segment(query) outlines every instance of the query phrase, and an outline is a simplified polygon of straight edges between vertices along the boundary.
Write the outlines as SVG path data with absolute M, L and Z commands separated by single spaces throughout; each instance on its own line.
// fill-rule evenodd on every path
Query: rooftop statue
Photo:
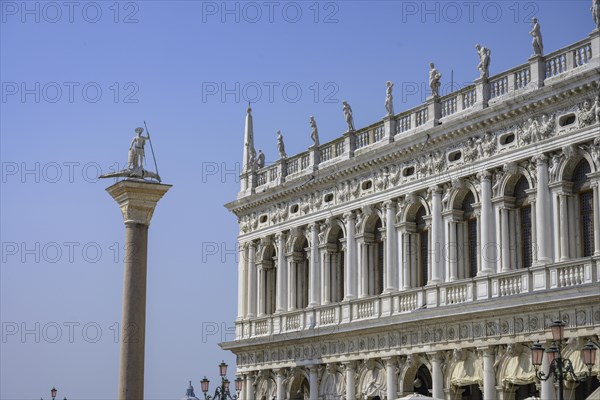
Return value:
M 491 51 L 487 48 L 478 44 L 475 46 L 479 57 L 479 64 L 476 66 L 480 73 L 480 78 L 484 78 L 487 79 L 489 75 L 489 68 Z
M 285 159 L 287 156 L 285 150 L 285 145 L 283 139 L 283 137 L 280 130 L 278 130 L 277 133 L 277 145 L 280 159 Z
M 313 141 L 313 146 L 318 148 L 319 144 L 319 138 L 317 125 L 315 120 L 313 116 L 310 116 L 310 125 L 312 129 L 311 132 L 311 138 Z
M 149 132 L 147 136 L 143 136 L 144 129 L 140 127 L 135 129 L 136 135 L 131 142 L 128 154 L 128 162 L 127 169 L 111 173 L 101 175 L 99 178 L 110 178 L 117 177 L 143 179 L 149 178 L 161 182 L 158 172 L 158 169 L 156 173 L 146 170 L 143 166 L 145 159 L 145 151 L 144 147 L 147 140 L 152 146 Z M 153 150 L 151 146 L 152 153 L 154 158 L 154 156 Z M 156 160 L 154 159 L 155 163 L 156 168 Z
M 256 158 L 256 168 L 259 169 L 263 168 L 265 165 L 265 157 L 262 151 L 262 150 L 259 149 L 258 154 Z
M 440 80 L 442 76 L 442 75 L 435 67 L 434 63 L 432 61 L 430 64 L 429 83 L 432 94 L 432 97 L 436 98 L 439 97 Z
M 387 81 L 386 84 L 387 89 L 386 91 L 386 95 L 385 106 L 387 113 L 388 116 L 392 116 L 394 115 L 393 104 L 393 99 L 392 90 L 394 85 L 391 81 Z
M 533 49 L 533 56 L 543 56 L 543 47 L 541 29 L 539 24 L 537 18 L 533 17 L 532 20 L 532 29 L 529 34 L 533 37 L 532 43 Z
M 347 101 L 343 101 L 343 110 L 346 122 L 348 127 L 348 131 L 355 131 L 354 123 L 353 118 L 353 112 L 350 106 Z
M 596 30 L 600 30 L 600 0 L 592 0 L 592 5 L 591 9 L 593 18 L 596 25 Z

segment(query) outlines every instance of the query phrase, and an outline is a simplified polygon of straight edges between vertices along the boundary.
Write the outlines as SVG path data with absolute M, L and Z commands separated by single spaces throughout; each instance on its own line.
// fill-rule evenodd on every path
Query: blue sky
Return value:
M 146 348 L 146 398 L 153 399 L 181 398 L 190 379 L 200 395 L 199 380 L 206 374 L 216 384 L 218 362 L 228 361 L 233 380 L 235 357 L 216 346 L 221 340 L 231 340 L 237 302 L 236 220 L 222 205 L 236 197 L 242 152 L 246 98 L 253 99 L 256 147 L 264 150 L 268 163 L 277 157 L 276 130 L 283 130 L 288 156 L 304 150 L 310 145 L 309 115 L 316 116 L 322 143 L 338 137 L 346 129 L 340 102 L 346 99 L 352 106 L 357 128 L 374 122 L 384 116 L 385 81 L 393 80 L 396 113 L 421 103 L 428 93 L 413 88 L 426 87 L 429 60 L 443 73 L 442 90 L 447 89 L 452 71 L 457 86 L 477 78 L 475 43 L 491 48 L 491 75 L 526 62 L 532 52 L 528 20 L 534 15 L 540 19 L 546 53 L 586 37 L 593 30 L 590 1 L 426 2 L 364 1 L 239 2 L 165 1 L 114 2 L 0 2 L 1 146 L 1 320 L 0 399 L 48 398 L 50 387 L 57 386 L 59 398 L 116 399 L 119 349 L 115 334 L 121 319 L 124 226 L 117 205 L 104 190 L 112 181 L 97 181 L 96 176 L 126 162 L 127 150 L 136 127 L 148 123 L 161 176 L 174 187 L 159 203 L 150 228 Z

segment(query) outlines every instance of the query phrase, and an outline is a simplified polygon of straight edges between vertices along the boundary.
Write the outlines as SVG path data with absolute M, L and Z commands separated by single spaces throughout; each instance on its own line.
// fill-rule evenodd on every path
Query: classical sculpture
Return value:
M 394 114 L 393 105 L 393 101 L 392 90 L 394 85 L 391 81 L 387 81 L 386 84 L 387 89 L 386 90 L 386 95 L 385 106 L 387 113 L 388 116 L 393 116 Z
M 440 80 L 442 76 L 442 75 L 435 67 L 434 63 L 432 62 L 430 63 L 429 82 L 430 88 L 432 93 L 432 97 L 436 98 L 439 97 Z
M 313 141 L 313 147 L 318 147 L 319 145 L 319 138 L 317 125 L 315 120 L 313 116 L 310 116 L 310 125 L 312 130 L 311 131 L 311 138 Z
M 354 126 L 353 117 L 353 113 L 351 108 L 347 101 L 343 101 L 343 110 L 346 122 L 348 127 L 348 131 L 353 131 L 355 130 Z
M 135 129 L 136 135 L 133 139 L 130 145 L 128 155 L 128 164 L 127 169 L 112 173 L 102 175 L 98 178 L 109 178 L 114 177 L 135 178 L 140 179 L 151 178 L 161 182 L 161 180 L 158 174 L 144 169 L 143 165 L 145 157 L 145 149 L 144 149 L 146 141 L 150 141 L 150 136 L 142 136 L 144 129 L 140 127 Z
M 479 57 L 479 64 L 476 66 L 480 73 L 480 78 L 488 78 L 489 74 L 489 68 L 491 51 L 487 48 L 478 44 L 475 46 Z
M 278 130 L 277 133 L 277 145 L 280 159 L 285 159 L 287 156 L 285 150 L 285 145 L 283 139 L 283 137 L 280 130 Z
M 541 29 L 539 24 L 537 18 L 533 17 L 532 20 L 532 29 L 529 34 L 533 37 L 532 43 L 533 49 L 533 56 L 543 56 L 543 47 Z
M 265 157 L 262 151 L 263 150 L 259 150 L 256 159 L 256 165 L 257 169 L 263 168 L 265 164 Z
M 600 30 L 600 0 L 592 0 L 592 5 L 591 9 L 593 18 L 596 25 L 596 30 Z
M 559 154 L 554 154 L 552 158 L 551 165 L 549 169 L 549 177 L 551 182 L 552 182 L 556 181 L 558 177 L 559 167 L 560 167 L 561 155 Z

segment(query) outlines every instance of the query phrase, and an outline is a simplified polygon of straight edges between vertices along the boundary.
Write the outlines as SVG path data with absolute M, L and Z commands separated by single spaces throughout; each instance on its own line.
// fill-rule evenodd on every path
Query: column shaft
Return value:
M 279 370 L 277 371 L 276 372 L 276 400 L 285 400 L 285 392 L 284 381 L 284 377 L 283 373 Z
M 450 276 L 448 281 L 456 281 L 458 278 L 458 261 L 456 233 L 457 226 L 455 221 L 448 221 L 449 227 L 448 234 L 449 232 L 448 247 L 448 252 L 449 272 Z
M 483 394 L 485 400 L 496 400 L 496 384 L 495 373 L 494 369 L 495 355 L 493 349 L 483 349 Z
M 247 286 L 245 281 L 246 275 L 247 247 L 243 244 L 239 243 L 238 246 L 238 308 L 237 319 L 241 319 L 245 317 L 245 303 L 247 298 L 246 291 Z
M 311 242 L 310 257 L 309 280 L 309 307 L 314 307 L 320 305 L 320 295 L 319 290 L 320 286 L 319 271 L 319 245 L 318 236 L 319 228 L 317 224 L 312 224 L 310 227 Z
M 493 273 L 496 271 L 497 249 L 493 227 L 494 215 L 491 200 L 492 195 L 491 184 L 491 175 L 486 171 L 480 175 L 481 187 L 481 201 L 480 228 L 480 242 L 481 262 L 480 269 L 483 274 Z
M 397 397 L 396 372 L 395 359 L 394 358 L 386 360 L 386 368 L 387 390 L 387 400 L 395 400 Z
M 600 255 L 600 204 L 599 187 L 600 183 L 596 182 L 593 188 L 593 214 L 594 222 L 593 220 L 594 228 L 594 255 Z
M 310 400 L 318 400 L 318 378 L 317 371 L 318 373 L 318 368 L 316 365 L 314 366 L 309 367 L 309 384 L 310 396 Z
M 443 257 L 441 257 L 441 251 L 443 244 L 443 224 L 441 212 L 442 212 L 441 195 L 441 190 L 436 186 L 432 191 L 431 241 L 431 245 L 429 252 L 432 262 L 429 264 L 432 266 L 431 273 L 431 282 L 427 282 L 433 284 L 442 282 Z
M 277 268 L 276 272 L 277 276 L 277 287 L 276 291 L 277 297 L 276 312 L 279 313 L 283 312 L 287 309 L 286 298 L 287 289 L 286 287 L 287 269 L 287 265 L 285 253 L 285 237 L 283 234 L 279 234 L 277 238 Z
M 257 280 L 257 274 L 255 262 L 256 254 L 256 245 L 250 242 L 248 252 L 248 275 L 249 279 L 248 286 L 248 298 L 247 302 L 248 306 L 248 310 L 247 317 L 252 318 L 256 316 L 256 306 L 257 294 L 256 290 Z
M 501 219 L 501 223 L 502 241 L 501 245 L 502 249 L 501 251 L 502 267 L 502 272 L 510 271 L 510 254 L 509 231 L 509 210 L 504 207 L 500 209 Z
M 355 374 L 354 367 L 352 362 L 345 364 L 346 368 L 345 370 L 346 384 L 346 397 L 345 395 L 346 400 L 356 400 L 355 389 Z
M 297 264 L 293 261 L 293 257 L 291 255 L 288 261 L 289 265 L 288 276 L 288 311 L 292 311 L 296 309 L 297 293 Z
M 550 202 L 549 179 L 547 157 L 543 155 L 534 158 L 537 165 L 537 189 L 536 208 L 535 208 L 537 219 L 537 247 L 538 261 L 542 263 L 547 263 L 551 261 L 551 246 L 550 242 L 551 238 L 550 234 L 552 229 L 551 224 Z
M 258 268 L 257 288 L 258 296 L 257 300 L 258 302 L 258 317 L 261 317 L 265 315 L 265 270 L 261 265 Z
M 432 372 L 432 397 L 439 399 L 443 399 L 444 397 L 443 382 L 443 378 L 441 365 L 442 359 L 437 353 L 432 356 L 431 360 Z
M 396 238 L 395 217 L 396 206 L 394 202 L 386 202 L 386 239 L 385 243 L 386 247 L 386 263 L 385 267 L 386 273 L 386 283 L 385 292 L 397 291 L 396 281 L 397 283 L 396 273 L 398 269 L 396 264 L 397 258 L 395 252 L 397 240 Z
M 344 295 L 344 300 L 350 300 L 356 298 L 357 294 L 357 284 L 356 255 L 355 226 L 354 214 L 351 212 L 344 214 L 345 220 L 347 238 L 346 239 L 346 259 L 344 267 L 344 277 L 346 281 L 346 287 L 347 291 Z
M 569 260 L 569 235 L 568 231 L 567 206 L 567 196 L 564 194 L 559 194 L 560 218 L 560 228 L 559 226 L 560 234 L 560 261 L 565 261 Z

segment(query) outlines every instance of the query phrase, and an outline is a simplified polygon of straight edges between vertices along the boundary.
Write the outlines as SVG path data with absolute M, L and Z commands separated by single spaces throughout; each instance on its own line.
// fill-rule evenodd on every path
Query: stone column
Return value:
M 563 193 L 559 193 L 559 203 L 560 225 L 559 229 L 560 233 L 560 261 L 565 261 L 569 260 L 569 240 L 567 206 L 567 195 Z
M 594 255 L 600 255 L 600 195 L 599 191 L 600 182 L 596 181 L 593 185 L 593 207 L 594 211 L 593 215 L 594 235 Z
M 257 297 L 258 305 L 258 317 L 263 317 L 265 314 L 265 268 L 261 265 L 257 265 L 258 273 L 257 285 L 258 299 Z
M 390 292 L 398 290 L 396 285 L 397 279 L 396 274 L 398 270 L 396 253 L 396 247 L 397 241 L 395 224 L 396 204 L 393 200 L 384 202 L 386 214 L 386 228 L 385 226 L 386 234 L 385 248 L 386 256 L 386 283 L 385 292 Z
M 247 373 L 246 375 L 245 373 L 246 380 L 245 378 L 246 386 L 246 400 L 255 400 L 254 387 L 254 378 L 253 373 Z
M 480 269 L 482 274 L 486 274 L 495 273 L 496 269 L 497 252 L 497 248 L 493 227 L 494 216 L 491 199 L 492 198 L 491 181 L 491 175 L 488 171 L 484 171 L 478 174 L 481 184 L 481 200 L 480 233 L 481 241 L 480 245 L 481 249 L 481 265 Z
M 293 255 L 288 255 L 288 311 L 294 311 L 296 308 L 296 303 L 297 295 L 296 290 L 297 284 L 296 280 L 297 272 L 297 265 L 293 258 Z
M 256 243 L 250 241 L 248 249 L 248 293 L 247 305 L 248 309 L 247 316 L 248 318 L 252 318 L 256 316 L 256 303 L 257 297 L 256 288 L 257 280 L 256 276 L 257 274 L 255 262 L 256 260 Z
M 157 203 L 171 187 L 171 185 L 134 181 L 125 179 L 107 188 L 108 192 L 118 204 L 121 210 L 125 225 L 125 236 L 126 250 L 124 264 L 124 277 L 121 336 L 119 381 L 118 390 L 118 400 L 135 399 L 144 399 L 145 328 L 146 312 L 147 247 L 148 230 L 153 213 Z
M 286 397 L 285 392 L 284 381 L 284 377 L 283 370 L 281 369 L 274 369 L 273 371 L 275 372 L 276 376 L 276 400 L 285 400 Z
M 555 388 L 554 384 L 553 379 L 548 379 L 550 380 L 540 382 L 541 386 L 540 393 L 540 398 L 546 400 L 556 400 L 557 396 L 556 395 L 557 390 Z M 548 358 L 545 353 L 542 360 L 541 371 L 548 372 L 549 368 Z M 547 342 L 546 346 L 551 342 Z
M 388 357 L 390 358 L 385 358 L 381 359 L 385 362 L 386 369 L 387 389 L 387 400 L 395 400 L 397 397 L 397 391 L 396 368 L 396 357 Z
M 309 278 L 309 307 L 314 307 L 320 305 L 320 296 L 319 289 L 320 285 L 319 278 L 319 243 L 318 239 L 319 227 L 317 223 L 309 224 L 309 228 L 311 237 Z
M 356 400 L 355 389 L 355 361 L 350 361 L 348 362 L 344 362 L 343 365 L 345 369 L 346 387 L 346 393 L 345 400 Z
M 403 289 L 408 289 L 412 287 L 411 282 L 411 268 L 414 268 L 411 264 L 411 245 L 410 247 L 411 234 L 407 231 L 405 227 L 400 228 L 403 230 L 401 234 L 403 238 L 403 251 L 402 249 L 403 257 Z
M 358 264 L 357 268 L 358 272 L 357 274 L 358 282 L 358 297 L 362 298 L 366 296 L 367 278 L 365 271 L 366 271 L 367 259 L 368 254 L 366 250 L 366 246 L 364 243 L 364 237 L 357 238 L 357 244 L 358 250 L 357 254 L 358 258 Z
M 504 206 L 500 209 L 501 221 L 501 227 L 502 237 L 501 250 L 502 272 L 510 271 L 510 254 L 509 231 L 509 210 Z
M 444 389 L 442 367 L 441 368 L 442 359 L 441 355 L 438 351 L 434 353 L 430 354 L 430 358 L 432 370 L 432 397 L 439 399 L 444 399 Z
M 449 268 L 448 267 L 449 276 L 448 281 L 454 281 L 458 280 L 458 258 L 457 247 L 458 247 L 456 231 L 457 231 L 457 225 L 451 216 L 448 221 L 448 253 L 447 253 Z
M 430 257 L 432 258 L 430 265 L 432 266 L 430 282 L 426 282 L 429 284 L 441 283 L 442 279 L 443 257 L 441 257 L 441 249 L 443 245 L 443 236 L 441 233 L 443 232 L 442 211 L 441 197 L 442 191 L 438 186 L 431 189 L 432 200 L 431 233 L 431 247 L 429 250 Z
M 310 400 L 318 400 L 318 365 L 313 365 L 308 367 L 309 369 L 309 384 L 310 396 Z
M 247 286 L 245 281 L 246 277 L 246 268 L 248 245 L 245 243 L 239 243 L 238 246 L 238 308 L 237 319 L 239 320 L 245 317 L 246 310 L 245 303 L 246 297 L 247 299 L 246 290 Z
M 357 298 L 357 262 L 356 255 L 355 226 L 355 216 L 353 212 L 344 213 L 344 219 L 346 230 L 346 261 L 344 267 L 344 277 L 347 282 L 346 287 L 347 291 L 345 294 L 344 300 L 351 300 Z
M 321 249 L 321 302 L 322 305 L 327 305 L 331 303 L 331 288 L 332 284 L 331 279 L 332 268 L 333 268 L 331 261 L 331 253 L 327 250 L 327 246 L 323 245 Z
M 495 352 L 493 347 L 488 347 L 481 349 L 483 358 L 483 396 L 485 400 L 496 400 L 496 383 L 494 366 L 495 358 Z
M 279 233 L 275 235 L 275 239 L 277 246 L 277 287 L 276 292 L 277 296 L 276 301 L 276 312 L 279 313 L 286 311 L 287 307 L 286 296 L 287 290 L 286 285 L 287 279 L 287 265 L 285 253 L 285 247 L 286 237 L 284 233 Z
M 551 202 L 550 197 L 548 166 L 548 160 L 546 156 L 542 154 L 533 158 L 533 160 L 536 164 L 537 168 L 537 191 L 535 212 L 536 216 L 537 230 L 537 246 L 538 262 L 545 264 L 551 262 L 551 239 L 550 234 L 552 230 L 550 206 Z

